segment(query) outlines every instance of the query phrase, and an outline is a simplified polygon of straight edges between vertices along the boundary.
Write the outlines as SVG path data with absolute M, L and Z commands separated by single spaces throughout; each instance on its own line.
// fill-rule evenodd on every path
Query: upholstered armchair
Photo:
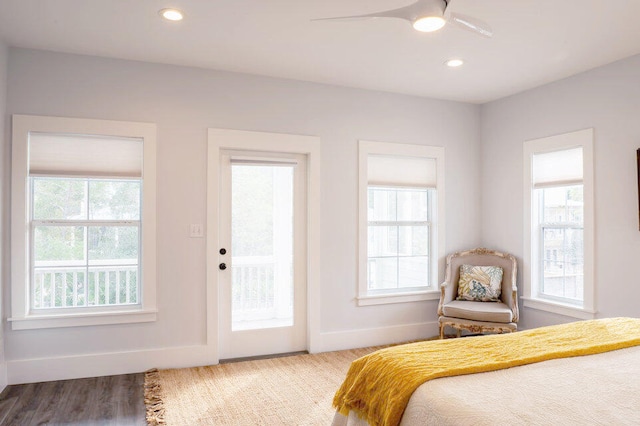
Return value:
M 462 329 L 474 333 L 497 333 L 512 332 L 517 330 L 518 315 L 517 290 L 516 284 L 517 264 L 515 257 L 511 255 L 483 248 L 478 248 L 472 250 L 457 252 L 448 255 L 446 262 L 445 280 L 441 285 L 441 294 L 438 307 L 440 338 L 444 338 L 445 327 L 449 326 L 455 329 L 459 338 Z M 482 285 L 483 277 L 489 278 L 489 274 L 493 280 L 494 292 L 488 290 Z M 461 281 L 461 268 L 463 264 L 463 280 Z M 462 289 L 459 295 L 459 283 Z M 493 301 L 481 301 L 492 298 Z M 499 277 L 502 283 L 497 284 Z M 499 273 L 502 268 L 501 278 Z

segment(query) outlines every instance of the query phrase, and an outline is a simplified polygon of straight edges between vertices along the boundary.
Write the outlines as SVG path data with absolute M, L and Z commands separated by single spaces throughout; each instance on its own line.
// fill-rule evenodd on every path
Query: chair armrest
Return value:
M 513 314 L 512 322 L 517 323 L 519 319 L 519 312 L 517 292 L 517 264 L 515 259 L 513 256 L 509 255 L 513 264 L 511 272 L 511 287 L 503 288 L 503 293 L 501 298 L 503 302 L 510 308 Z
M 510 307 L 513 313 L 513 317 L 512 322 L 517 323 L 519 319 L 519 311 L 517 293 L 517 288 L 514 288 L 512 292 L 511 299 L 512 303 L 511 303 Z
M 456 295 L 455 294 L 455 287 L 452 283 L 444 281 L 440 286 L 440 291 L 441 291 L 439 304 L 438 305 L 438 315 L 441 316 L 443 315 L 443 305 L 455 299 Z
M 519 312 L 517 294 L 517 288 L 513 288 L 510 292 L 504 293 L 501 297 L 502 302 L 506 304 L 511 310 L 513 314 L 512 322 L 517 322 L 519 318 Z

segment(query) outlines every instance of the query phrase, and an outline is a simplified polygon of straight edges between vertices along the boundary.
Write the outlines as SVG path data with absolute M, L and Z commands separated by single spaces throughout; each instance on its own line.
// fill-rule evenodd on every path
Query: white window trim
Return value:
M 440 291 L 438 287 L 440 257 L 445 253 L 445 234 L 444 161 L 444 147 L 366 141 L 359 140 L 359 169 L 358 192 L 359 207 L 358 220 L 359 239 L 358 250 L 358 285 L 357 302 L 358 306 L 409 302 L 439 299 Z M 432 222 L 431 236 L 432 240 L 430 258 L 432 271 L 430 289 L 422 291 L 403 292 L 379 294 L 369 294 L 367 286 L 367 257 L 368 242 L 367 238 L 368 228 L 367 205 L 368 171 L 367 167 L 369 155 L 384 155 L 410 157 L 431 158 L 436 160 L 436 194 L 435 199 L 437 207 L 436 216 Z
M 523 238 L 524 242 L 523 257 L 523 303 L 526 307 L 581 319 L 590 319 L 595 318 L 595 267 L 594 244 L 595 236 L 594 195 L 594 167 L 593 144 L 594 135 L 593 128 L 578 131 L 525 142 L 523 146 L 523 183 L 524 205 Z M 533 155 L 541 153 L 568 149 L 582 146 L 583 152 L 583 179 L 584 211 L 584 299 L 582 307 L 551 300 L 543 299 L 536 297 L 536 286 L 538 281 L 539 267 L 539 259 L 538 240 L 537 225 L 533 220 L 532 208 L 533 204 L 532 165 Z
M 14 115 L 12 122 L 13 129 L 12 135 L 11 256 L 11 316 L 9 320 L 13 330 L 96 325 L 155 321 L 157 312 L 156 299 L 156 124 L 147 123 L 22 115 Z M 28 279 L 29 275 L 28 214 L 28 142 L 29 132 L 64 133 L 144 138 L 143 162 L 143 210 L 142 225 L 143 229 L 142 244 L 142 279 L 141 304 L 133 308 L 129 306 L 103 309 L 96 308 L 88 312 L 66 312 L 58 314 L 44 315 L 30 312 Z

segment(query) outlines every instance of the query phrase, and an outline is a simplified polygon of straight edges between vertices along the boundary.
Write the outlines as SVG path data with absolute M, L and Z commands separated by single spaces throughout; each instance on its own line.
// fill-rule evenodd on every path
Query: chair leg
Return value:
M 458 338 L 461 337 L 461 330 L 462 329 L 458 328 L 456 330 L 456 335 Z
M 444 326 L 441 322 L 439 325 L 440 339 L 444 339 Z

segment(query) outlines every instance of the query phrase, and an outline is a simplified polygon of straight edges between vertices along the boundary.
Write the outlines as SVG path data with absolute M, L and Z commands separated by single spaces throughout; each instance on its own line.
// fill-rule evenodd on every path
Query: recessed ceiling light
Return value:
M 165 19 L 172 21 L 178 21 L 183 20 L 184 16 L 183 12 L 177 9 L 167 8 L 166 8 L 159 11 L 160 16 L 161 16 Z
M 449 67 L 454 68 L 462 66 L 464 63 L 465 62 L 461 59 L 456 58 L 454 59 L 450 59 L 445 62 L 445 64 Z
M 434 16 L 428 16 L 419 18 L 413 22 L 413 26 L 417 31 L 426 32 L 432 32 L 436 31 L 440 29 L 444 26 L 446 21 L 442 17 Z

